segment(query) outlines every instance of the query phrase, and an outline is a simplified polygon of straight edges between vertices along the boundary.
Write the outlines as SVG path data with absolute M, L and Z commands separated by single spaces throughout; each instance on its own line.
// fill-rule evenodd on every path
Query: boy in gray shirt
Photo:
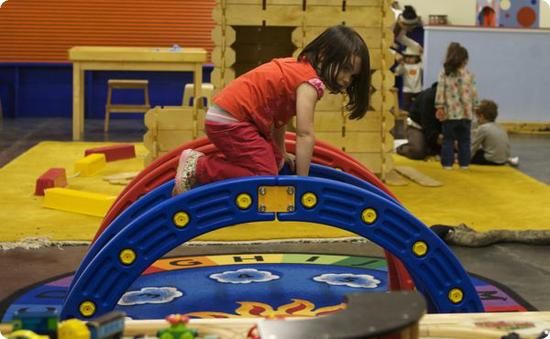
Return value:
M 514 165 L 517 165 L 518 158 L 510 158 L 510 142 L 506 130 L 495 122 L 498 114 L 498 106 L 494 101 L 488 100 L 482 100 L 475 112 L 478 120 L 478 127 L 473 131 L 471 147 L 471 153 L 473 156 L 471 162 L 473 164 L 488 165 L 503 165 L 509 162 Z

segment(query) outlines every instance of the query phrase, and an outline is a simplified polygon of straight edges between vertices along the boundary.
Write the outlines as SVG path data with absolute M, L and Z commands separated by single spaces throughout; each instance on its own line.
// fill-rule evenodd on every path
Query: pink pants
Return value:
M 220 152 L 211 155 L 200 157 L 197 162 L 196 175 L 197 182 L 202 184 L 230 178 L 260 175 L 277 175 L 279 170 L 283 163 L 282 154 L 277 145 L 263 137 L 259 132 L 256 126 L 248 122 L 242 122 L 225 124 L 207 121 L 205 125 L 206 132 L 210 141 L 217 147 Z

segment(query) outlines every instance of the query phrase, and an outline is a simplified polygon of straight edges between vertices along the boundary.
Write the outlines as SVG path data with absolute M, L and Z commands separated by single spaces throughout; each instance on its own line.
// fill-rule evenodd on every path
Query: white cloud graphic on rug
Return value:
M 118 303 L 118 305 L 129 306 L 129 305 L 148 304 L 155 304 L 168 303 L 177 298 L 183 296 L 183 293 L 178 290 L 174 287 L 147 287 L 141 289 L 138 291 L 130 291 L 125 293 L 121 298 Z
M 375 278 L 374 276 L 366 274 L 360 274 L 342 273 L 338 274 L 334 273 L 328 273 L 317 276 L 312 279 L 315 281 L 325 283 L 329 285 L 333 285 L 344 286 L 355 288 L 365 288 L 372 289 L 378 287 L 381 281 Z
M 209 277 L 221 283 L 244 284 L 254 283 L 259 282 L 266 282 L 279 279 L 280 277 L 268 271 L 261 271 L 257 269 L 240 269 L 236 271 L 227 271 L 220 273 L 211 274 Z

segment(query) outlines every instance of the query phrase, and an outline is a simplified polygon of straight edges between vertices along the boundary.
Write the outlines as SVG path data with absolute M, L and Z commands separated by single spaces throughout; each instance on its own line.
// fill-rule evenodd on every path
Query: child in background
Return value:
M 471 162 L 472 164 L 489 165 L 503 165 L 509 162 L 514 163 L 514 159 L 517 165 L 517 158 L 511 158 L 510 157 L 510 142 L 506 131 L 498 124 L 495 121 L 498 115 L 498 106 L 494 101 L 488 100 L 482 100 L 476 111 L 476 115 L 478 122 L 478 127 L 473 132 L 473 138 L 471 148 L 471 152 L 473 155 Z
M 403 82 L 403 110 L 410 111 L 412 103 L 422 90 L 422 77 L 423 67 L 421 61 L 421 57 L 419 52 L 413 48 L 407 47 L 403 54 L 403 57 L 398 59 L 399 63 L 395 70 L 395 74 L 402 76 Z
M 452 41 L 448 48 L 444 64 L 444 68 L 439 75 L 435 102 L 436 112 L 436 116 L 442 123 L 442 129 L 443 139 L 441 151 L 441 163 L 444 169 L 451 169 L 454 162 L 454 144 L 457 143 L 458 153 L 458 161 L 461 169 L 467 169 L 470 163 L 471 157 L 470 140 L 471 142 L 471 121 L 475 108 L 478 104 L 478 99 L 474 76 L 466 67 L 468 60 L 468 53 L 466 49 L 458 43 Z
M 408 47 L 422 53 L 423 49 L 422 47 L 424 32 L 422 20 L 417 14 L 413 6 L 405 5 L 403 11 L 398 14 L 393 28 L 394 38 L 394 44 L 393 48 L 398 51 L 400 51 L 404 48 Z
M 334 26 L 326 30 L 303 49 L 298 58 L 287 58 L 275 59 L 254 69 L 231 82 L 215 97 L 205 117 L 205 130 L 210 140 L 221 152 L 207 156 L 194 150 L 184 150 L 180 157 L 173 194 L 179 194 L 189 189 L 196 183 L 202 184 L 230 178 L 259 175 L 277 175 L 286 160 L 297 175 L 308 176 L 315 141 L 313 119 L 316 102 L 323 96 L 325 86 L 332 93 L 347 93 L 349 100 L 346 107 L 350 112 L 349 119 L 361 119 L 369 108 L 370 67 L 369 52 L 364 40 L 351 28 L 344 26 Z M 287 122 L 296 115 L 296 156 L 286 153 L 284 139 Z

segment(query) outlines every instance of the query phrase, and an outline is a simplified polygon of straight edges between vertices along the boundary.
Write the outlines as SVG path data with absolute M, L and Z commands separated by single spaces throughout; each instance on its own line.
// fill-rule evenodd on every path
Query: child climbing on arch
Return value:
M 313 120 L 316 102 L 321 99 L 326 88 L 332 93 L 346 93 L 348 97 L 347 108 L 350 119 L 360 119 L 365 115 L 369 105 L 370 73 L 370 61 L 367 45 L 357 32 L 347 26 L 333 26 L 326 30 L 303 49 L 297 58 L 280 58 L 264 64 L 242 75 L 230 83 L 215 97 L 205 117 L 205 128 L 208 138 L 219 150 L 217 154 L 206 155 L 191 149 L 184 150 L 180 156 L 173 195 L 187 191 L 197 183 L 202 184 L 230 178 L 259 175 L 276 175 L 286 161 L 297 175 L 308 176 L 315 140 Z M 286 125 L 296 115 L 296 156 L 286 152 L 284 140 Z

